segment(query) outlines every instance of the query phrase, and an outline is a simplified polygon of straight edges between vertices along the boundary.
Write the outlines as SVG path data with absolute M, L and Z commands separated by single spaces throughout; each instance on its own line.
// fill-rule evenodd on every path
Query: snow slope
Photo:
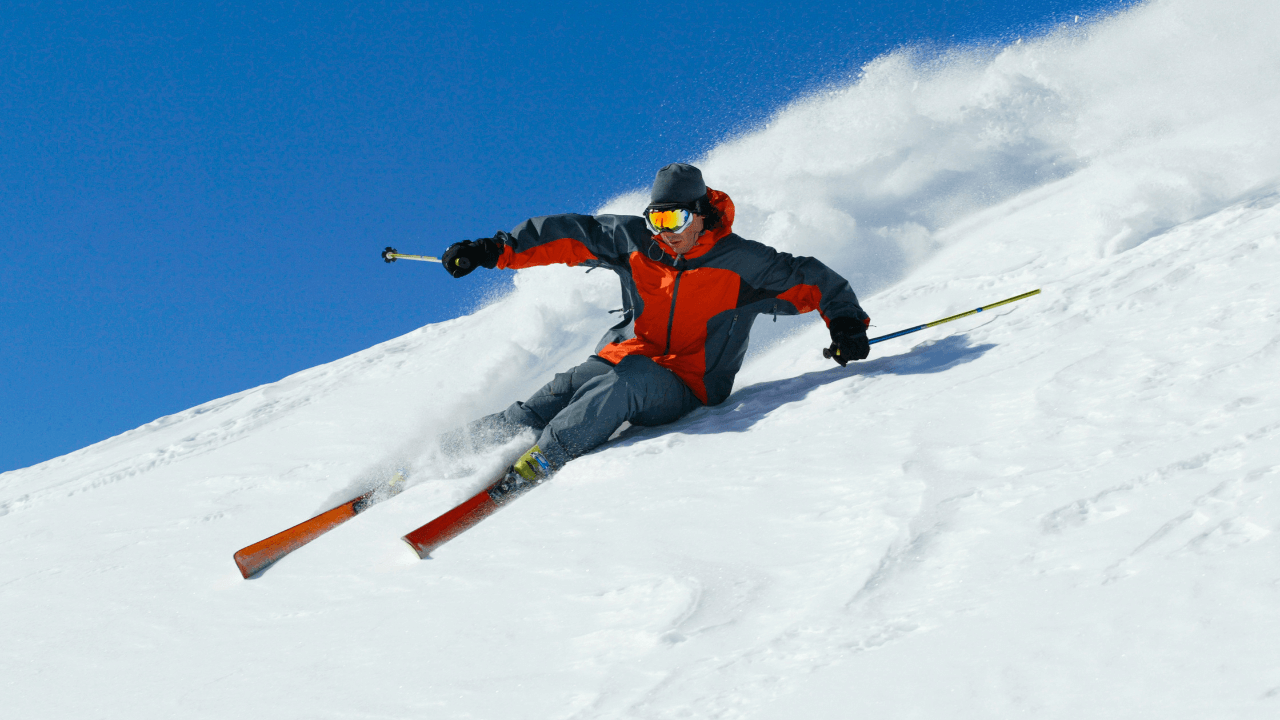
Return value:
M 430 438 L 456 421 L 500 408 L 588 354 L 618 300 L 613 276 L 557 267 L 520 273 L 514 292 L 467 317 L 427 327 L 342 360 L 201 406 L 32 468 L 0 474 L 0 703 L 6 717 L 536 718 L 1033 717 L 1273 718 L 1280 714 L 1280 442 L 1280 292 L 1280 144 L 1272 127 L 1280 111 L 1280 8 L 1274 2 L 1154 2 L 1102 22 L 999 48 L 959 49 L 943 58 L 882 57 L 852 83 L 797 103 L 757 131 L 718 146 L 702 164 L 709 181 L 736 198 L 741 234 L 825 259 L 852 279 L 881 334 L 1041 287 L 1042 296 L 874 347 L 873 358 L 841 370 L 819 356 L 826 332 L 811 319 L 758 323 L 756 349 L 729 400 L 662 429 L 633 429 L 421 562 L 397 538 L 476 490 L 520 445 L 460 467 L 440 464 Z M 394 467 L 409 467 L 415 485 L 246 582 L 230 554 L 348 496 Z M 633 212 L 643 200 L 631 195 L 609 205 Z M 422 269 L 393 267 L 395 283 Z

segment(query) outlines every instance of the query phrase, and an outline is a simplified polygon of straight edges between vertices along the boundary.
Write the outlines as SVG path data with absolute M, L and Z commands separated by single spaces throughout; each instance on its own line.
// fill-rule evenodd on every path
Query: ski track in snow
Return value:
M 0 474 L 0 616 L 8 621 L 0 665 L 5 709 L 16 717 L 596 718 L 969 717 L 1275 717 L 1280 710 L 1279 616 L 1280 334 L 1280 146 L 1271 127 L 1280 110 L 1280 6 L 1169 0 L 1000 49 L 963 49 L 926 64 L 905 50 L 874 61 L 854 83 L 807 98 L 701 160 L 706 176 L 736 199 L 741 234 L 823 259 L 851 278 L 881 335 L 1040 287 L 1042 295 L 873 347 L 873 358 L 841 369 L 820 358 L 827 332 L 811 318 L 760 320 L 733 396 L 665 428 L 633 428 L 420 562 L 397 538 L 479 489 L 527 441 L 459 464 L 443 465 L 431 441 L 440 431 L 518 399 L 590 353 L 618 302 L 614 276 L 555 267 L 518 273 L 513 292 L 468 316 L 422 329 L 327 365 L 194 408 L 32 468 Z M 230 554 L 375 484 L 391 467 L 409 470 L 411 487 L 245 582 Z M 439 370 L 463 366 L 473 381 L 461 389 Z M 614 199 L 606 210 L 636 212 L 642 196 Z

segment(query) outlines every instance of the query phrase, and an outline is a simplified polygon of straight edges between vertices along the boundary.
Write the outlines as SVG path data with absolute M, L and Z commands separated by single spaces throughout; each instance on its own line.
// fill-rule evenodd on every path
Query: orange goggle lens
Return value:
M 661 210 L 646 210 L 646 222 L 650 230 L 655 233 L 669 232 L 680 233 L 691 223 L 693 215 L 689 210 L 680 208 Z

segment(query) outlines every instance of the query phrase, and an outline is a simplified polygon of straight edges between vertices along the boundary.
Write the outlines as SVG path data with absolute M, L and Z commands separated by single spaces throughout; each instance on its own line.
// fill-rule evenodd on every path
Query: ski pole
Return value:
M 935 321 L 899 331 L 869 340 L 869 345 L 919 331 L 1000 306 L 1033 296 L 1040 293 L 1040 288 L 1007 299 Z M 832 357 L 830 348 L 828 348 L 823 350 L 824 357 L 828 358 Z
M 388 247 L 380 254 L 386 263 L 390 263 L 400 259 L 435 262 L 439 263 L 443 261 L 439 258 L 430 256 L 403 254 L 398 253 L 393 247 Z

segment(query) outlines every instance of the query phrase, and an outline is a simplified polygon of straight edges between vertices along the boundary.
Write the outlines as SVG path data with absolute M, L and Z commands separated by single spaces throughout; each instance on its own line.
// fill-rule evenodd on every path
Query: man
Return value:
M 658 171 L 644 217 L 612 215 L 592 216 L 569 214 L 535 218 L 492 238 L 455 243 L 443 255 L 444 268 L 456 279 L 479 267 L 513 269 L 556 263 L 610 268 L 622 282 L 623 320 L 604 337 L 592 358 L 555 378 L 530 398 L 446 436 L 447 445 L 471 445 L 473 451 L 507 441 L 527 427 L 541 434 L 536 445 L 517 461 L 506 477 L 519 486 L 541 482 L 569 461 L 601 445 L 625 422 L 648 426 L 670 423 L 701 406 L 718 404 L 727 398 L 746 351 L 749 332 L 756 316 L 765 313 L 788 315 L 819 310 L 831 332 L 831 356 L 841 365 L 868 357 L 867 317 L 845 279 L 815 259 L 789 255 L 731 233 L 735 206 L 726 194 L 706 187 L 699 168 L 675 162 Z

